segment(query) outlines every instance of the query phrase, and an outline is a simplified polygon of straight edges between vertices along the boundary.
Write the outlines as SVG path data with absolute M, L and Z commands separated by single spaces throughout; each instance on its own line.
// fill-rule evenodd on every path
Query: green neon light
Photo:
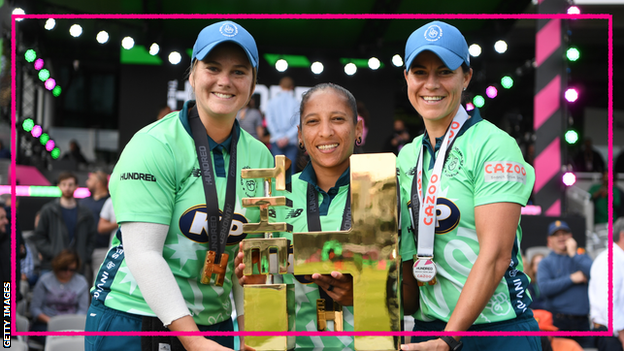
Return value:
M 298 55 L 291 55 L 269 54 L 263 54 L 265 60 L 272 66 L 274 66 L 276 62 L 280 59 L 285 59 L 288 63 L 289 67 L 309 68 L 311 64 L 306 56 Z
M 55 147 L 51 152 L 51 157 L 54 159 L 58 159 L 58 158 L 60 155 L 60 149 L 57 147 Z
M 61 87 L 57 85 L 52 91 L 54 97 L 56 97 L 60 96 L 61 92 L 62 92 Z
M 40 80 L 44 82 L 49 78 L 50 78 L 50 74 L 49 70 L 45 69 L 43 69 L 39 71 L 38 76 Z
M 30 186 L 29 191 L 30 189 L 30 196 L 35 197 L 60 197 L 62 194 L 60 188 L 53 186 Z
M 566 52 L 566 57 L 571 61 L 577 61 L 580 57 L 580 52 L 577 48 L 571 47 L 573 48 L 569 48 Z
M 509 76 L 504 76 L 501 80 L 501 85 L 506 89 L 510 89 L 513 85 L 513 79 Z
M 485 103 L 485 101 L 484 97 L 480 95 L 476 95 L 473 99 L 473 102 L 476 107 L 479 108 L 483 107 Z
M 37 57 L 36 51 L 32 49 L 28 49 L 25 53 L 25 57 L 26 61 L 30 63 L 34 62 Z
M 148 50 L 142 45 L 135 45 L 134 47 L 128 50 L 120 47 L 120 63 L 123 64 L 148 65 L 162 65 L 162 61 L 159 56 L 150 55 Z
M 48 134 L 47 133 L 43 133 L 39 138 L 41 145 L 45 145 L 48 141 L 50 138 Z
M 28 118 L 24 120 L 22 124 L 22 127 L 24 131 L 28 132 L 32 131 L 33 128 L 35 123 L 34 122 L 31 118 Z

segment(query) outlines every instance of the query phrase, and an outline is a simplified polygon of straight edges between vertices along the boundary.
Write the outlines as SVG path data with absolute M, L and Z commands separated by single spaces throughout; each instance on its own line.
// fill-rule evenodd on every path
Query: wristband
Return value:
M 449 346 L 449 347 L 451 351 L 459 351 L 463 348 L 463 343 L 450 336 L 442 336 L 438 338 L 442 340 Z

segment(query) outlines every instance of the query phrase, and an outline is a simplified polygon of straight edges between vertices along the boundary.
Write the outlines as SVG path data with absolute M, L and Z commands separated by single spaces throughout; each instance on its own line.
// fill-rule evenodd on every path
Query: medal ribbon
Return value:
M 197 155 L 201 172 L 205 197 L 209 236 L 209 250 L 216 252 L 215 263 L 219 265 L 221 258 L 221 254 L 224 253 L 227 241 L 232 223 L 235 205 L 237 158 L 237 144 L 239 135 L 234 127 L 229 151 L 230 157 L 227 178 L 227 184 L 223 214 L 221 220 L 219 220 L 219 207 L 215 176 L 213 171 L 212 162 L 212 156 L 205 128 L 199 117 L 196 106 L 189 110 L 188 118 L 196 148 Z
M 437 200 L 437 195 L 440 185 L 440 181 L 443 165 L 445 160 L 448 147 L 452 143 L 469 116 L 461 104 L 459 109 L 447 130 L 436 158 L 433 170 L 428 182 L 426 191 L 423 195 L 422 183 L 423 165 L 423 154 L 426 150 L 423 142 L 419 155 L 417 166 L 417 173 L 413 179 L 411 195 L 412 213 L 412 224 L 417 220 L 414 230 L 418 230 L 417 251 L 417 257 L 433 257 L 435 230 L 437 222 L 437 212 L 436 208 Z

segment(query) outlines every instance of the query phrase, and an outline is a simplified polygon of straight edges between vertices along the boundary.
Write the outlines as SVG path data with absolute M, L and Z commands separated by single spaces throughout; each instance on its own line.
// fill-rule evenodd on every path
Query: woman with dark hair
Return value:
M 89 285 L 84 277 L 76 272 L 80 269 L 81 261 L 79 257 L 75 251 L 65 249 L 58 254 L 52 261 L 52 271 L 42 275 L 37 282 L 34 288 L 30 307 L 30 311 L 33 319 L 32 331 L 47 331 L 47 325 L 51 317 L 67 314 L 82 314 L 86 315 L 89 304 Z
M 293 226 L 293 232 L 348 230 L 351 226 L 351 219 L 349 202 L 350 194 L 350 156 L 354 153 L 355 144 L 362 138 L 362 122 L 358 121 L 356 103 L 352 94 L 341 86 L 330 83 L 322 83 L 308 90 L 303 96 L 300 105 L 300 121 L 298 133 L 299 148 L 307 151 L 310 160 L 303 170 L 292 177 L 292 193 L 285 195 L 293 201 L 292 209 L 285 210 L 281 209 L 277 210 L 277 222 L 287 222 Z M 316 331 L 317 321 L 316 302 L 319 298 L 336 302 L 344 307 L 344 331 L 353 331 L 353 285 L 352 276 L 335 271 L 328 275 L 315 274 L 307 276 L 284 275 L 284 283 L 295 285 L 295 299 L 298 306 L 295 325 L 297 331 L 309 331 L 312 324 Z M 354 348 L 352 337 L 323 336 L 307 337 L 298 336 L 296 340 L 297 347 L 304 349 L 319 347 L 333 349 Z M 243 276 L 242 253 L 238 253 L 236 273 L 241 284 L 264 283 L 265 276 Z M 285 237 L 292 241 L 292 233 L 277 233 L 276 236 Z M 311 202 L 318 202 L 318 207 L 307 206 Z M 288 215 L 294 211 L 299 215 Z

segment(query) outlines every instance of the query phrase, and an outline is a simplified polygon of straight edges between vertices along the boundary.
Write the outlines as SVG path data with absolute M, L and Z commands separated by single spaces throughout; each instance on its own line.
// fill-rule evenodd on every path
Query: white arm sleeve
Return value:
M 232 290 L 234 298 L 236 308 L 237 316 L 239 317 L 244 315 L 244 289 L 240 284 L 236 276 L 234 275 L 232 279 Z
M 138 222 L 126 222 L 121 225 L 125 257 L 128 268 L 136 281 L 146 302 L 166 327 L 175 320 L 190 314 L 180 289 L 167 263 L 163 257 L 162 253 L 169 226 L 161 224 Z

